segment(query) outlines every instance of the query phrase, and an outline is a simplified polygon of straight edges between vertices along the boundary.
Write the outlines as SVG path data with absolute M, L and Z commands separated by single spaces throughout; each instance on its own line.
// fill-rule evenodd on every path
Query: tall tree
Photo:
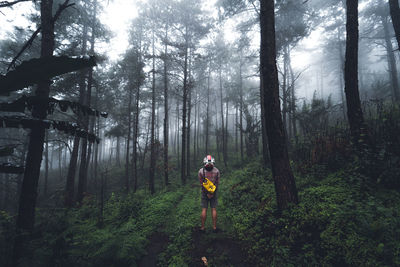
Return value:
M 17 267 L 19 258 L 25 251 L 23 247 L 24 239 L 23 231 L 32 231 L 34 227 L 35 217 L 35 211 L 37 196 L 37 190 L 43 151 L 44 140 L 45 136 L 45 128 L 41 126 L 36 126 L 31 129 L 23 181 L 22 183 L 16 224 L 17 228 L 17 236 L 14 242 L 13 253 L 13 265 Z M 42 0 L 40 5 L 41 23 L 41 58 L 49 57 L 53 55 L 54 47 L 54 21 L 52 13 L 53 4 L 53 0 Z M 41 103 L 47 103 L 50 91 L 50 80 L 38 82 L 35 94 L 41 101 Z M 47 115 L 47 109 L 46 105 L 37 104 L 33 106 L 32 117 L 42 120 L 46 119 Z
M 400 49 L 400 11 L 399 4 L 398 0 L 389 0 L 390 12 L 391 17 L 394 29 L 397 42 L 398 46 L 398 49 Z
M 278 206 L 280 210 L 285 209 L 291 203 L 298 203 L 297 191 L 293 174 L 289 162 L 285 132 L 283 127 L 279 97 L 279 89 L 278 76 L 276 64 L 275 22 L 274 11 L 274 0 L 260 0 L 260 20 L 261 38 L 260 57 L 261 77 L 264 95 L 269 97 L 263 97 L 265 114 L 265 123 L 268 139 L 272 170 L 274 180 Z
M 358 0 L 347 0 L 346 5 L 346 42 L 345 65 L 345 89 L 347 108 L 347 115 L 350 127 L 351 137 L 352 135 L 352 141 L 356 148 L 359 149 L 361 145 L 366 143 L 367 133 L 367 129 L 364 121 L 359 94 L 358 83 L 358 42 L 359 38 L 358 23 Z
M 156 157 L 155 152 L 156 154 L 155 147 L 155 114 L 156 96 L 155 75 L 156 69 L 155 62 L 155 32 L 154 25 L 153 23 L 152 32 L 152 81 L 151 104 L 151 132 L 150 143 L 151 149 L 150 158 L 149 181 L 149 189 L 151 194 L 154 194 L 155 190 L 154 186 L 155 166 Z

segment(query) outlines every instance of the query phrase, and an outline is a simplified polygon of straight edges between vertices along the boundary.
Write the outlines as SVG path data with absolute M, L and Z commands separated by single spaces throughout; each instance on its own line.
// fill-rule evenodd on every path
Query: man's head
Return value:
M 203 162 L 204 166 L 207 171 L 211 171 L 213 169 L 215 161 L 213 157 L 211 155 L 207 155 L 203 160 Z

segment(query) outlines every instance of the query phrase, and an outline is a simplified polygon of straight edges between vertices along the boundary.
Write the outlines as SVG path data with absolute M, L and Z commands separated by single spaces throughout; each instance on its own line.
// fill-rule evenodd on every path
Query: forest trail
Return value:
M 204 233 L 199 231 L 200 217 L 200 206 L 196 210 L 196 206 L 199 202 L 196 190 L 190 190 L 180 198 L 175 207 L 171 209 L 171 216 L 160 228 L 149 237 L 149 243 L 146 249 L 146 255 L 141 258 L 138 265 L 141 267 L 156 266 L 160 266 L 160 258 L 164 257 L 165 261 L 174 256 L 168 253 L 168 246 L 179 246 L 179 240 L 187 238 L 190 245 L 180 249 L 185 250 L 187 256 L 191 256 L 189 266 L 206 266 L 201 258 L 206 258 L 209 266 L 243 266 L 244 254 L 239 243 L 224 227 L 225 223 L 230 219 L 221 211 L 218 219 L 220 231 L 216 233 L 213 232 L 211 226 L 211 216 L 209 208 L 206 226 L 206 230 Z M 185 206 L 188 199 L 192 201 L 190 204 L 191 212 L 187 214 L 186 219 L 182 218 L 182 206 Z M 191 228 L 187 231 L 174 231 L 170 229 L 183 229 L 187 226 L 187 217 L 198 223 L 192 223 Z
M 244 255 L 240 246 L 238 242 L 236 241 L 226 233 L 222 231 L 214 234 L 211 230 L 206 231 L 205 233 L 195 230 L 192 235 L 193 248 L 190 253 L 192 260 L 190 266 L 205 266 L 203 262 L 202 258 L 205 257 L 210 265 L 215 266 L 244 266 L 243 263 Z

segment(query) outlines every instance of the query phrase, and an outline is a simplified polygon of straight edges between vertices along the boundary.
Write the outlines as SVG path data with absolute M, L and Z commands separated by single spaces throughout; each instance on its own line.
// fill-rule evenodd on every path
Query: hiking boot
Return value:
M 220 232 L 220 229 L 218 228 L 214 229 L 213 228 L 213 233 L 217 233 Z

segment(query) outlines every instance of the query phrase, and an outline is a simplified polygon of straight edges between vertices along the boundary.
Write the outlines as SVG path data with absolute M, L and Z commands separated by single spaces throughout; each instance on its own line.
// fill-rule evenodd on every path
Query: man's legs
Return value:
M 213 227 L 214 231 L 217 227 L 216 228 L 217 218 L 217 212 L 216 208 L 212 208 L 212 215 Z
M 205 228 L 205 224 L 207 213 L 207 208 L 202 208 L 201 219 L 201 230 L 204 230 Z

